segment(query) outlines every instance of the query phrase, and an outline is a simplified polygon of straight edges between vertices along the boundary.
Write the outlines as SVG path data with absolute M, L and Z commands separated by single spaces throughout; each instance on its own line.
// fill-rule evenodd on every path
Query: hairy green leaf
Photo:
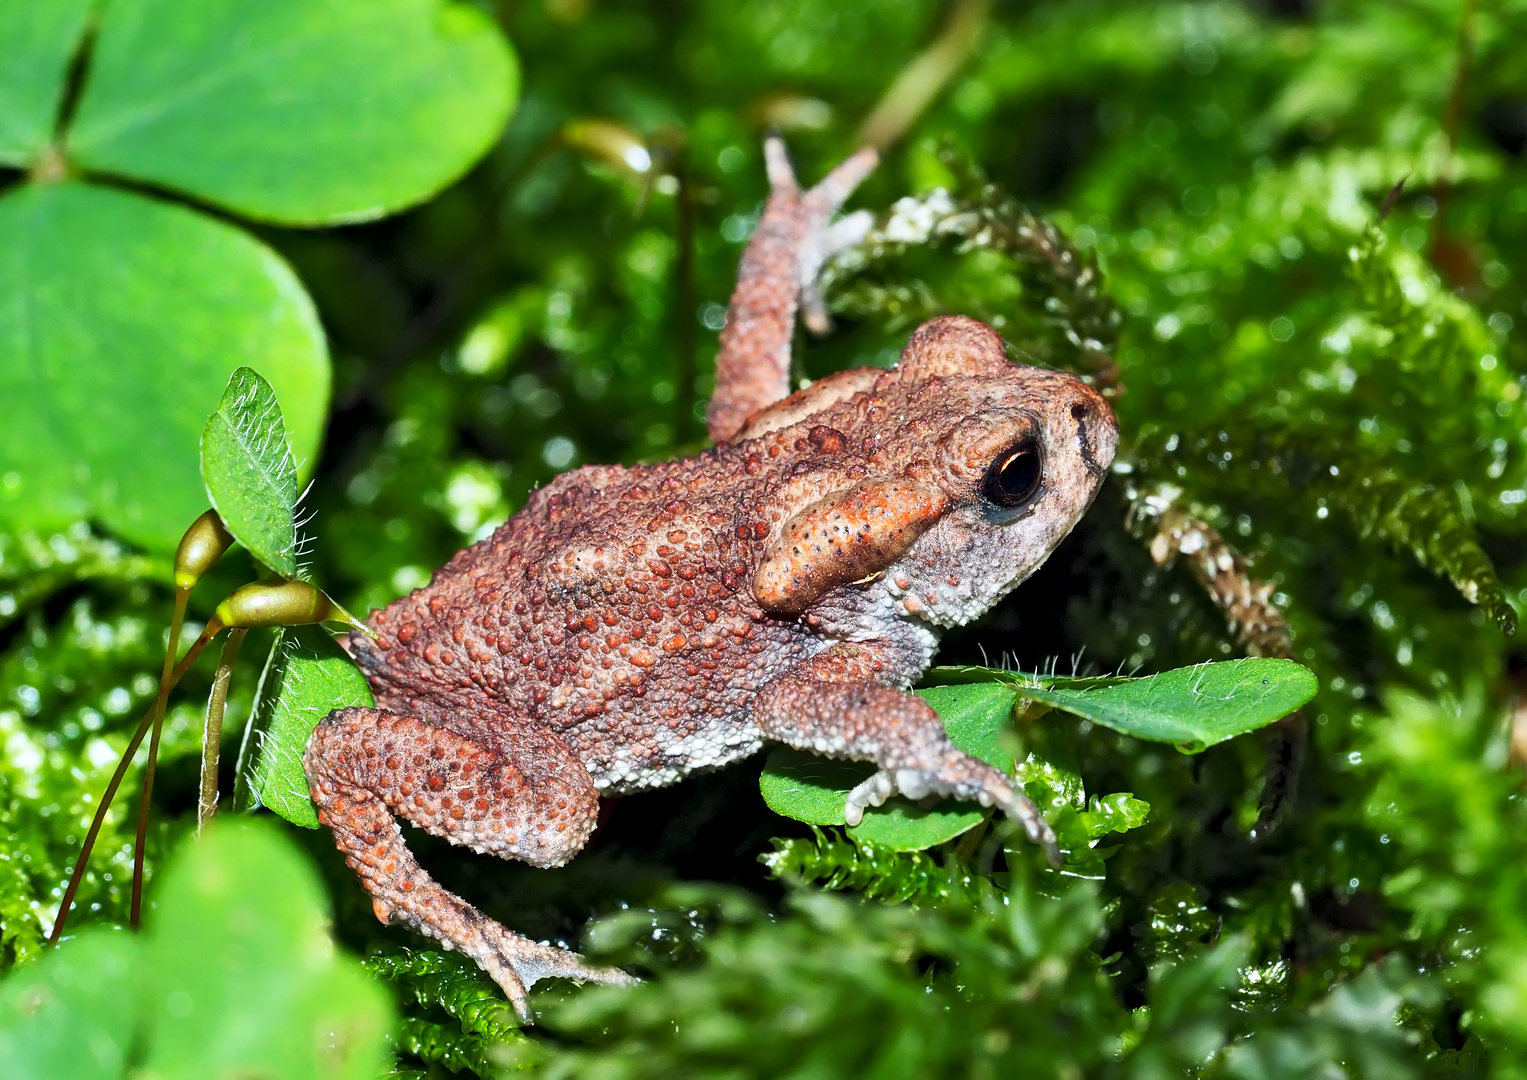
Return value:
M 315 829 L 319 824 L 301 762 L 310 733 L 332 710 L 348 707 L 369 707 L 374 703 L 368 684 L 353 662 L 326 633 L 317 627 L 282 628 L 273 645 L 264 670 L 239 755 L 234 798 L 234 812 L 246 812 L 262 805 L 294 824 Z
M 929 676 L 949 682 L 916 691 L 937 710 L 955 746 L 1007 772 L 1014 769 L 1011 722 L 1018 699 L 1027 698 L 1094 719 L 1106 713 L 1106 726 L 1156 740 L 1206 746 L 1279 718 L 1288 680 L 1303 673 L 1313 694 L 1313 676 L 1297 665 L 1276 661 L 1271 669 L 1240 667 L 1258 660 L 1196 666 L 1147 679 L 1036 677 L 983 668 L 934 668 Z M 764 801 L 776 812 L 814 826 L 843 825 L 847 792 L 875 771 L 868 763 L 836 761 L 789 748 L 772 751 L 759 782 Z M 1017 769 L 1019 780 L 1037 804 L 1058 814 L 1058 836 L 1064 850 L 1082 855 L 1106 832 L 1130 830 L 1143 822 L 1150 805 L 1123 792 L 1084 804 L 1079 779 L 1060 777 L 1050 765 L 1030 760 Z M 900 797 L 866 811 L 859 825 L 847 829 L 850 839 L 873 850 L 907 852 L 924 850 L 959 836 L 981 822 L 989 811 L 949 799 L 927 808 Z M 1098 870 L 1098 855 L 1083 856 L 1072 872 Z M 1194 699 L 1213 694 L 1212 707 Z
M 766 804 L 777 813 L 813 825 L 841 825 L 845 823 L 845 797 L 847 792 L 874 773 L 874 767 L 868 763 L 837 760 L 788 747 L 778 747 L 770 753 L 760 780 L 760 792 Z
M 1293 712 L 1311 699 L 1319 686 L 1313 673 L 1290 660 L 1247 658 L 1202 664 L 1088 689 L 1045 687 L 1041 681 L 1017 688 L 1021 695 L 1139 738 L 1203 748 L 1263 727 Z
M 513 54 L 489 18 L 471 5 L 427 0 L 209 0 L 189 6 L 170 0 L 116 0 L 104 10 L 84 91 L 68 139 L 68 156 L 89 168 L 175 189 L 257 219 L 300 226 L 371 219 L 422 200 L 462 174 L 497 138 L 517 94 L 518 74 Z
M 778 813 L 814 825 L 843 825 L 846 794 L 874 772 L 874 767 L 862 762 L 835 761 L 786 747 L 771 753 L 759 783 L 766 804 Z M 932 687 L 917 691 L 940 715 L 952 741 L 967 752 L 1004 770 L 1012 769 L 1012 751 L 1004 744 L 1003 735 L 1017 697 L 1016 690 L 1006 684 L 989 682 L 962 686 Z M 848 830 L 855 840 L 893 851 L 919 851 L 957 837 L 979 823 L 988 813 L 978 806 L 948 800 L 927 808 L 898 796 L 882 806 L 867 809 L 861 822 Z
M 263 564 L 283 578 L 298 576 L 295 506 L 298 496 L 297 472 L 288 443 L 279 401 L 268 383 L 249 367 L 241 367 L 233 373 L 219 405 L 209 418 L 201 436 L 200 455 L 202 477 L 211 503 L 229 532 Z

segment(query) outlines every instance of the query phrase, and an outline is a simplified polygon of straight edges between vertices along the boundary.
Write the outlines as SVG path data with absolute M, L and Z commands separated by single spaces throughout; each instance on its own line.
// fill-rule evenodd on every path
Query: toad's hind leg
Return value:
M 837 250 L 861 240 L 873 222 L 864 211 L 832 222 L 833 216 L 879 160 L 876 150 L 866 147 L 849 157 L 812 189 L 800 189 L 781 139 L 771 135 L 764 146 L 771 191 L 761 218 L 743 254 L 720 342 L 715 388 L 707 413 L 707 425 L 714 442 L 730 442 L 753 413 L 788 397 L 792 340 L 797 307 L 803 307 L 807 324 L 815 333 L 825 332 L 830 322 L 816 282 L 824 261 Z
M 554 976 L 606 983 L 634 982 L 625 972 L 593 966 L 569 951 L 535 943 L 510 931 L 439 885 L 418 865 L 405 843 L 394 814 L 456 844 L 541 867 L 561 866 L 582 848 L 596 823 L 597 794 L 589 774 L 559 735 L 538 725 L 495 715 L 490 723 L 445 727 L 381 710 L 353 708 L 334 712 L 314 730 L 303 762 L 318 815 L 371 896 L 379 920 L 400 922 L 472 957 L 502 987 L 522 1019 L 530 1020 L 526 992 L 537 979 Z

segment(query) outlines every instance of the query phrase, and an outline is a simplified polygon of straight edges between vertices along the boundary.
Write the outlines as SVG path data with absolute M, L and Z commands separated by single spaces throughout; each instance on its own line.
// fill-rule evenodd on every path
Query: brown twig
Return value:
M 1135 498 L 1130 517 L 1137 525 L 1148 519 L 1155 524 L 1148 544 L 1152 560 L 1165 568 L 1181 557 L 1198 583 L 1225 615 L 1227 627 L 1248 656 L 1293 659 L 1292 632 L 1282 611 L 1273 601 L 1274 585 L 1252 579 L 1246 559 L 1211 526 L 1174 505 L 1179 492 L 1163 486 Z M 1267 765 L 1257 821 L 1252 830 L 1253 838 L 1264 838 L 1278 825 L 1294 798 L 1308 737 L 1308 725 L 1302 711 L 1298 709 L 1267 729 Z
M 150 711 L 152 736 L 144 773 L 134 854 L 134 867 L 131 898 L 130 925 L 135 928 L 139 926 L 144 855 L 150 801 L 164 714 L 170 689 L 169 680 L 174 659 L 178 649 L 184 614 L 190 590 L 186 588 L 177 588 L 159 687 Z

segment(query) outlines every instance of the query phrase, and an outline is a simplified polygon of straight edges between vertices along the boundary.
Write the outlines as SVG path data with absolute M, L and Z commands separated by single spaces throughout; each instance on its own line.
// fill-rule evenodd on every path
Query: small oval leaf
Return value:
M 812 825 L 845 825 L 845 800 L 847 792 L 876 771 L 868 763 L 830 759 L 790 747 L 778 747 L 770 753 L 760 780 L 760 792 L 768 808 L 781 815 Z
M 853 838 L 896 851 L 919 851 L 956 838 L 975 826 L 990 813 L 976 804 L 945 800 L 927 809 L 904 798 L 897 797 L 865 814 L 860 824 L 847 830 Z
M 370 689 L 359 669 L 330 637 L 317 627 L 286 628 L 279 633 L 263 672 L 239 757 L 233 804 L 234 812 L 247 812 L 263 805 L 291 823 L 314 829 L 319 825 L 301 762 L 310 733 L 333 710 L 349 707 L 369 707 L 374 704 Z
M 209 499 L 229 532 L 257 559 L 280 577 L 291 578 L 298 576 L 295 506 L 298 494 L 298 479 L 279 403 L 270 385 L 250 367 L 240 367 L 232 375 L 219 405 L 209 418 L 201 436 L 201 470 Z
M 1087 689 L 1015 685 L 1020 694 L 1140 739 L 1186 745 L 1198 750 L 1257 729 L 1289 715 L 1312 699 L 1319 686 L 1314 674 L 1294 661 L 1265 658 L 1249 658 L 1203 664 Z
M 778 814 L 815 825 L 843 825 L 847 792 L 875 771 L 869 763 L 834 760 L 786 747 L 772 752 L 760 780 L 760 790 L 767 805 Z M 1004 770 L 1010 770 L 1014 759 L 1003 738 L 1018 694 L 1010 684 L 989 682 L 969 685 L 932 687 L 917 691 L 940 715 L 953 742 L 963 750 Z M 987 812 L 976 805 L 947 800 L 928 808 L 899 797 L 866 811 L 860 824 L 848 829 L 853 838 L 898 851 L 922 850 L 957 837 L 981 821 Z

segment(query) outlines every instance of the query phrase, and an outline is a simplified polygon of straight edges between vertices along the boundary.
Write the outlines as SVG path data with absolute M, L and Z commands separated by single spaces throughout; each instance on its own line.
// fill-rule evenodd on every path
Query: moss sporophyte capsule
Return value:
M 203 575 L 211 569 L 232 544 L 234 540 L 215 510 L 207 510 L 187 529 L 177 549 L 174 565 L 174 583 L 177 589 L 186 590 L 193 588 Z
M 249 584 L 238 589 L 217 607 L 216 615 L 225 627 L 248 629 L 309 624 L 332 620 L 353 622 L 353 618 L 319 589 L 307 582 L 274 580 Z

